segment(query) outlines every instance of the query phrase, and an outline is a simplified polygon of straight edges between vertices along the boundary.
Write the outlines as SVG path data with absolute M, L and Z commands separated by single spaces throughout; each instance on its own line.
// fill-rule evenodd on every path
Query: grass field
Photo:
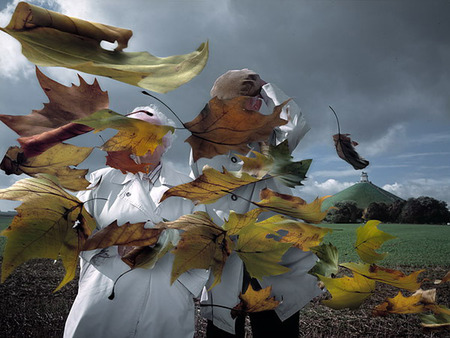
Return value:
M 77 280 L 72 281 L 59 292 L 51 292 L 59 283 L 64 274 L 61 264 L 53 264 L 51 260 L 34 260 L 21 265 L 0 287 L 0 315 L 1 337 L 62 337 L 64 323 L 77 291 Z M 395 296 L 398 290 L 380 283 L 377 287 L 377 293 L 357 310 L 333 310 L 320 304 L 320 300 L 327 297 L 326 294 L 315 299 L 301 311 L 300 326 L 301 337 L 450 337 L 450 330 L 430 331 L 421 329 L 419 315 L 393 315 L 386 317 L 372 317 L 371 310 L 386 298 Z M 379 226 L 382 230 L 399 237 L 384 244 L 381 251 L 389 252 L 388 258 L 380 265 L 399 268 L 407 274 L 419 268 L 426 268 L 421 277 L 426 279 L 423 284 L 423 289 L 437 288 L 437 302 L 450 308 L 450 283 L 435 286 L 432 281 L 443 277 L 450 268 L 450 227 L 444 226 L 387 224 Z M 355 240 L 355 230 L 359 225 L 338 224 L 325 226 L 336 229 L 331 235 L 327 235 L 325 241 L 331 241 L 340 250 L 340 261 L 359 261 L 357 255 L 353 253 L 352 246 Z M 195 338 L 205 338 L 205 321 L 198 316 Z M 11 219 L 0 217 L 0 229 L 6 228 Z M 246 337 L 253 337 L 248 329 Z

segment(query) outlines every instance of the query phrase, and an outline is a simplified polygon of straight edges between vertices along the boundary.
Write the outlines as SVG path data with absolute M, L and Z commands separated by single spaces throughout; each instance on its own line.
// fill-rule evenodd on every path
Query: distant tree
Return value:
M 387 222 L 394 223 L 400 223 L 400 217 L 402 210 L 406 203 L 406 201 L 404 200 L 396 200 L 396 201 L 389 205 L 388 208 L 389 216 Z
M 368 205 L 368 206 L 364 211 L 362 216 L 364 220 L 378 220 L 382 222 L 387 222 L 389 219 L 389 207 L 386 203 L 380 202 L 373 202 Z
M 351 200 L 349 201 L 343 201 L 339 202 L 334 205 L 335 208 L 331 209 L 328 213 L 325 219 L 325 222 L 332 223 L 355 223 L 359 221 L 362 217 L 362 209 L 358 208 L 356 202 Z
M 422 197 L 408 199 L 405 204 L 400 215 L 399 220 L 403 223 L 428 224 L 447 224 L 450 220 L 450 213 L 447 207 L 446 202 L 437 200 L 433 198 L 425 196 L 420 196 Z

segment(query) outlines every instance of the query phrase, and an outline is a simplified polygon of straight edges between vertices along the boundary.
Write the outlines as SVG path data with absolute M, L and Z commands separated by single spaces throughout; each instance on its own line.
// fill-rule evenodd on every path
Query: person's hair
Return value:
M 126 114 L 127 117 L 134 118 L 132 115 L 139 113 L 146 113 L 153 114 L 148 116 L 154 116 L 159 121 L 155 121 L 155 124 L 162 125 L 166 125 L 174 127 L 176 126 L 173 120 L 169 119 L 166 115 L 159 110 L 158 106 L 152 104 L 148 106 L 140 106 L 133 109 L 130 113 Z M 163 142 L 166 152 L 170 148 L 174 141 L 176 137 L 173 132 L 168 132 L 163 138 Z

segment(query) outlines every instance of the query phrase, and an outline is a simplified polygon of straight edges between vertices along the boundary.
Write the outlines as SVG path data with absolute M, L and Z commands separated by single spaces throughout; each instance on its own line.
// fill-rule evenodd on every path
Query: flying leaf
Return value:
M 116 135 L 107 141 L 101 148 L 106 151 L 129 151 L 138 156 L 143 156 L 149 151 L 153 152 L 156 147 L 161 144 L 163 136 L 170 132 L 174 132 L 174 126 L 156 125 L 142 120 L 129 118 L 107 109 L 103 109 L 94 113 L 87 117 L 74 121 L 77 123 L 84 124 L 95 129 L 97 132 L 108 128 L 112 128 L 119 131 Z
M 448 272 L 447 272 L 445 276 L 441 279 L 437 280 L 435 280 L 434 284 L 440 284 L 450 281 L 450 271 Z
M 178 196 L 190 199 L 196 204 L 200 203 L 205 204 L 212 203 L 236 189 L 242 186 L 258 181 L 259 180 L 245 173 L 241 173 L 240 176 L 233 172 L 229 172 L 224 168 L 222 173 L 210 167 L 204 166 L 202 175 L 201 175 L 193 181 L 188 183 L 176 186 L 171 188 L 166 191 L 161 199 L 161 202 L 171 196 Z
M 356 274 L 352 277 L 346 276 L 339 278 L 331 278 L 319 275 L 317 276 L 325 285 L 332 296 L 332 298 L 328 300 L 323 300 L 322 303 L 327 306 L 334 309 L 341 309 L 346 308 L 355 309 L 359 307 L 365 299 L 372 295 L 375 291 L 375 281 L 366 278 L 358 274 Z
M 236 235 L 239 233 L 241 229 L 247 226 L 250 226 L 256 222 L 258 217 L 263 210 L 261 209 L 254 209 L 244 214 L 238 214 L 231 210 L 229 216 L 228 220 L 225 220 L 223 227 L 224 230 L 226 230 L 229 236 Z
M 305 251 L 309 251 L 311 247 L 314 247 L 320 244 L 323 238 L 327 233 L 332 231 L 332 229 L 323 227 L 319 227 L 302 222 L 299 222 L 280 215 L 276 215 L 255 224 L 258 226 L 266 228 L 280 235 L 279 241 L 282 243 L 289 243 L 301 250 Z
M 267 228 L 254 225 L 250 225 L 242 229 L 239 233 L 239 237 L 234 249 L 242 260 L 250 276 L 254 278 L 260 279 L 265 276 L 279 275 L 290 271 L 290 269 L 279 264 L 284 254 L 292 245 L 288 243 L 282 243 L 266 236 L 269 234 L 276 235 L 276 232 L 270 232 Z
M 199 212 L 189 215 L 185 215 L 174 221 L 170 222 L 161 222 L 158 227 L 184 230 L 178 243 L 173 251 L 175 257 L 172 270 L 171 283 L 173 283 L 180 275 L 189 270 L 194 268 L 205 269 L 211 269 L 214 277 L 214 282 L 211 288 L 220 283 L 222 271 L 225 263 L 228 257 L 231 253 L 231 247 L 232 243 L 224 230 L 213 222 L 206 212 Z
M 133 153 L 127 149 L 123 151 L 114 151 L 108 152 L 108 155 L 106 157 L 106 165 L 107 165 L 113 168 L 121 170 L 122 173 L 125 174 L 128 172 L 135 174 L 139 172 L 148 173 L 149 171 L 149 167 L 152 163 L 137 163 L 129 156 Z
M 0 167 L 8 175 L 13 174 L 17 175 L 26 174 L 33 177 L 41 173 L 57 176 L 60 185 L 64 188 L 74 191 L 84 190 L 90 183 L 84 178 L 88 171 L 87 169 L 73 169 L 68 166 L 75 166 L 82 162 L 89 156 L 93 149 L 88 147 L 78 147 L 73 145 L 60 143 L 37 156 L 28 159 L 24 154 L 22 149 L 18 147 L 10 147 L 2 161 Z
M 437 328 L 441 328 L 450 327 L 450 315 L 441 313 L 443 314 L 439 314 L 435 315 L 434 314 L 426 315 L 421 315 L 420 317 L 422 322 L 421 323 L 422 327 L 433 329 Z
M 419 294 L 408 297 L 404 297 L 400 291 L 394 298 L 387 298 L 385 302 L 375 307 L 373 311 L 373 316 L 385 316 L 389 313 L 405 314 L 416 313 L 420 313 L 426 310 L 424 304 L 420 304 L 421 299 L 421 295 Z
M 279 180 L 287 186 L 294 187 L 298 185 L 302 185 L 301 181 L 306 178 L 306 174 L 311 164 L 312 160 L 305 160 L 293 162 L 290 154 L 287 140 L 276 146 L 270 146 L 267 154 L 252 151 L 255 157 L 249 157 L 237 155 L 243 162 L 242 171 L 254 176 L 261 178 L 268 174 Z
M 310 274 L 317 275 L 321 275 L 327 277 L 329 277 L 337 274 L 339 269 L 338 260 L 338 250 L 333 244 L 329 243 L 327 244 L 323 243 L 319 246 L 309 248 L 319 259 L 316 263 L 314 267 L 309 271 Z
M 9 188 L 0 190 L 0 198 L 24 202 L 16 209 L 18 213 L 14 218 L 10 226 L 0 234 L 8 239 L 3 253 L 2 276 L 2 282 L 9 276 L 16 267 L 31 259 L 42 258 L 61 259 L 66 272 L 65 276 L 55 291 L 59 289 L 75 277 L 78 255 L 86 240 L 96 225 L 95 221 L 85 210 L 82 203 L 77 198 L 63 190 L 52 176 L 42 175 L 35 178 L 28 178 L 19 181 Z
M 186 141 L 191 145 L 193 152 L 193 158 L 195 162 L 200 158 L 211 158 L 215 156 L 227 153 L 232 149 L 245 155 L 249 149 L 247 144 L 251 142 L 266 141 L 272 132 L 273 128 L 287 123 L 287 121 L 280 118 L 280 113 L 289 100 L 274 108 L 273 112 L 269 115 L 265 115 L 253 110 L 247 110 L 245 104 L 250 98 L 245 96 L 241 96 L 233 99 L 225 100 L 221 100 L 217 97 L 212 98 L 202 111 L 193 121 L 189 122 L 184 125 L 192 134 Z
M 301 219 L 308 223 L 320 223 L 326 215 L 328 211 L 321 212 L 322 201 L 330 196 L 326 196 L 321 198 L 316 198 L 313 202 L 308 204 L 301 198 L 290 195 L 278 193 L 266 188 L 260 191 L 260 195 L 261 201 L 254 204 L 261 208 L 266 209 L 288 216 Z
M 114 222 L 97 232 L 87 239 L 82 248 L 83 251 L 109 247 L 114 245 L 133 246 L 148 246 L 156 244 L 163 229 L 149 228 L 145 228 L 144 226 L 146 222 L 131 224 L 128 222 L 118 227 L 117 221 Z
M 17 6 L 8 26 L 0 29 L 17 39 L 22 44 L 22 53 L 32 62 L 41 66 L 64 67 L 73 69 L 92 74 L 104 76 L 149 90 L 164 93 L 172 90 L 189 81 L 201 72 L 206 64 L 208 57 L 208 43 L 202 43 L 196 51 L 187 54 L 171 56 L 162 58 L 154 56 L 146 52 L 122 52 L 132 35 L 131 30 L 114 27 L 70 17 L 26 3 L 20 2 Z M 101 40 L 112 42 L 118 41 L 118 46 L 114 52 L 103 49 L 100 45 Z
M 366 160 L 359 155 L 356 151 L 354 147 L 358 145 L 357 141 L 352 141 L 348 134 L 334 134 L 333 138 L 338 156 L 347 162 L 352 165 L 355 170 L 363 169 L 369 165 L 369 161 Z
M 395 286 L 396 287 L 410 291 L 414 291 L 420 288 L 421 282 L 417 282 L 418 275 L 426 270 L 419 270 L 414 272 L 409 275 L 406 275 L 401 272 L 402 271 L 390 269 L 382 267 L 372 264 L 373 265 L 358 263 L 342 263 L 341 266 L 348 268 L 354 272 L 372 280 Z
M 396 238 L 396 237 L 379 230 L 377 226 L 382 222 L 378 221 L 372 220 L 367 222 L 364 226 L 360 226 L 356 231 L 357 237 L 355 244 L 355 249 L 357 253 L 362 260 L 367 263 L 374 263 L 377 261 L 384 259 L 387 253 L 380 254 L 374 250 L 378 249 L 385 241 Z
M 42 88 L 49 99 L 49 103 L 44 104 L 44 108 L 40 110 L 33 110 L 31 114 L 23 116 L 17 115 L 0 115 L 0 120 L 22 137 L 18 139 L 24 151 L 26 157 L 32 157 L 37 155 L 57 144 L 72 137 L 86 133 L 92 130 L 92 128 L 71 122 L 75 119 L 85 117 L 101 109 L 107 108 L 109 103 L 107 92 L 102 91 L 96 81 L 91 85 L 87 84 L 79 75 L 80 85 L 76 86 L 67 87 L 47 77 L 36 67 L 36 75 Z
M 272 290 L 272 286 L 256 291 L 254 290 L 251 283 L 248 288 L 244 293 L 240 293 L 239 298 L 242 301 L 231 310 L 231 315 L 233 319 L 240 315 L 244 313 L 252 313 L 272 310 L 276 308 L 281 302 L 274 299 L 276 298 L 270 296 Z
M 149 269 L 153 268 L 157 261 L 162 257 L 168 252 L 173 249 L 173 246 L 170 241 L 163 244 L 158 243 L 152 247 L 146 246 L 131 247 L 131 249 L 122 256 L 122 260 L 131 268 L 145 268 Z
M 432 289 L 426 290 L 419 289 L 411 296 L 420 296 L 420 301 L 425 304 L 435 304 L 436 300 L 436 289 Z

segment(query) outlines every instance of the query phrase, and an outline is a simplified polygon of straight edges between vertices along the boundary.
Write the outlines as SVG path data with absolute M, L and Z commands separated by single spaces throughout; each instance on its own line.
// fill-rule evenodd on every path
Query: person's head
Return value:
M 230 70 L 217 78 L 210 92 L 212 98 L 216 97 L 222 100 L 232 99 L 239 96 L 248 96 L 255 97 L 259 96 L 261 88 L 266 82 L 262 80 L 258 74 L 251 70 L 245 68 L 241 70 Z
M 137 119 L 157 125 L 169 125 L 174 126 L 174 122 L 168 118 L 161 112 L 160 112 L 156 106 L 150 105 L 151 106 L 136 107 L 133 111 L 126 115 L 127 117 Z M 162 138 L 162 144 L 157 147 L 153 152 L 149 152 L 143 156 L 135 157 L 134 160 L 138 163 L 151 163 L 156 167 L 159 163 L 163 154 L 171 147 L 174 137 L 174 136 L 170 131 Z

